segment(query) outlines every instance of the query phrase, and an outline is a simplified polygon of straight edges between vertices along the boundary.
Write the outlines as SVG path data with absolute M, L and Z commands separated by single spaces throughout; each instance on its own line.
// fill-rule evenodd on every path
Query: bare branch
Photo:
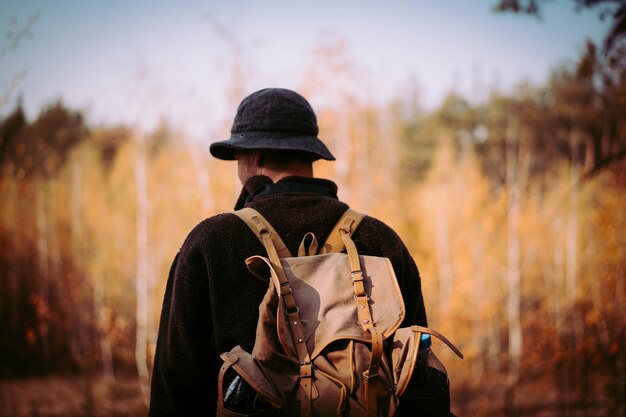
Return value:
M 39 17 L 39 13 L 37 11 L 27 19 L 23 26 L 20 26 L 18 19 L 14 17 L 10 19 L 9 28 L 5 34 L 6 44 L 0 48 L 0 61 L 6 57 L 11 52 L 17 49 L 21 41 L 25 39 L 31 39 L 34 35 L 32 28 Z

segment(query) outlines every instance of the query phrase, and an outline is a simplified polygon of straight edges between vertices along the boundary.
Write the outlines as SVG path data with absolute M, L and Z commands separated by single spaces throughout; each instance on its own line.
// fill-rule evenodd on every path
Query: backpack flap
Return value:
M 353 285 L 350 278 L 351 274 L 345 254 L 331 253 L 323 255 L 281 259 L 283 270 L 288 279 L 298 306 L 305 334 L 306 343 L 313 360 L 327 346 L 335 341 L 345 339 L 355 339 L 367 343 L 372 337 L 362 329 L 355 306 Z M 397 330 L 404 318 L 405 312 L 403 300 L 389 259 L 370 256 L 359 256 L 364 274 L 367 278 L 365 282 L 365 292 L 377 302 L 371 304 L 372 317 L 383 337 L 388 338 Z M 269 260 L 260 256 L 254 256 L 245 260 L 249 270 L 258 277 L 265 280 L 272 277 L 276 289 L 280 286 Z M 277 314 L 279 338 L 288 352 L 292 353 L 294 342 L 291 338 L 289 327 L 284 321 L 285 314 Z M 279 303 L 280 310 L 283 303 Z
M 330 344 L 339 340 L 358 340 L 366 343 L 371 341 L 371 334 L 364 330 L 362 319 L 357 309 L 350 265 L 345 254 L 332 253 L 313 257 L 286 259 L 283 268 L 292 286 L 298 305 L 305 313 L 301 316 L 309 321 L 303 324 L 310 336 L 308 341 L 312 358 L 316 357 Z M 405 310 L 401 293 L 391 263 L 385 258 L 366 256 L 359 256 L 361 269 L 365 278 L 363 283 L 365 295 L 375 302 L 369 302 L 371 318 L 377 329 L 385 339 L 391 336 L 404 320 Z

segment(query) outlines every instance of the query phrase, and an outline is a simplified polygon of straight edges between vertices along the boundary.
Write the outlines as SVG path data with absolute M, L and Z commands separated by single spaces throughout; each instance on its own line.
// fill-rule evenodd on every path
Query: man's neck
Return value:
M 287 170 L 273 170 L 270 168 L 266 168 L 264 167 L 261 171 L 261 175 L 265 175 L 272 179 L 273 182 L 275 183 L 284 178 L 290 176 L 296 176 L 312 178 L 313 176 L 313 170 L 311 165 L 307 167 L 300 167 Z

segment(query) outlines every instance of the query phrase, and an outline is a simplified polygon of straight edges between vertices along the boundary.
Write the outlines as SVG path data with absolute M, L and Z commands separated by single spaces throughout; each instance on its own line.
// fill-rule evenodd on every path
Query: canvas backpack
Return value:
M 360 255 L 351 237 L 364 215 L 350 209 L 345 212 L 318 253 L 318 241 L 311 232 L 303 237 L 296 258 L 291 255 L 279 235 L 261 214 L 248 207 L 235 212 L 262 241 L 268 257 L 254 256 L 245 260 L 249 270 L 269 285 L 260 307 L 255 342 L 252 352 L 247 352 L 238 346 L 220 356 L 224 362 L 220 370 L 218 382 L 218 416 L 372 416 L 399 416 L 399 406 L 411 382 L 418 359 L 421 335 L 432 334 L 440 339 L 462 358 L 461 352 L 444 337 L 432 329 L 420 326 L 400 327 L 405 315 L 403 299 L 391 264 L 388 258 Z M 448 373 L 443 369 L 446 385 Z

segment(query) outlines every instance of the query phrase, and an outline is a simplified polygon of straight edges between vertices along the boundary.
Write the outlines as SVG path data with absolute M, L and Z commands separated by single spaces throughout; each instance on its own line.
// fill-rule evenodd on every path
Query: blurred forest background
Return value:
M 451 375 L 453 411 L 460 416 L 626 416 L 626 48 L 618 29 L 612 39 L 599 46 L 589 42 L 576 63 L 555 68 L 545 85 L 520 84 L 513 93 L 494 92 L 479 105 L 454 92 L 434 111 L 423 111 L 417 85 L 387 103 L 372 103 L 345 86 L 356 76 L 342 42 L 320 46 L 312 55 L 320 63 L 304 75 L 299 91 L 315 104 L 322 132 L 338 161 L 316 163 L 316 175 L 337 181 L 341 198 L 355 208 L 383 219 L 403 237 L 420 268 L 431 327 L 446 334 L 467 355 L 463 362 L 436 346 Z M 60 101 L 52 103 L 30 120 L 19 104 L 3 112 L 0 129 L 0 416 L 73 416 L 144 415 L 162 297 L 170 264 L 189 230 L 204 218 L 232 208 L 240 188 L 233 164 L 209 158 L 208 143 L 196 143 L 164 122 L 152 133 L 129 126 L 88 125 L 80 110 L 69 108 Z M 537 14 L 536 2 L 500 1 L 502 11 Z M 235 76 L 229 89 L 233 112 L 245 93 L 241 80 Z M 234 73 L 242 62 L 233 62 Z

